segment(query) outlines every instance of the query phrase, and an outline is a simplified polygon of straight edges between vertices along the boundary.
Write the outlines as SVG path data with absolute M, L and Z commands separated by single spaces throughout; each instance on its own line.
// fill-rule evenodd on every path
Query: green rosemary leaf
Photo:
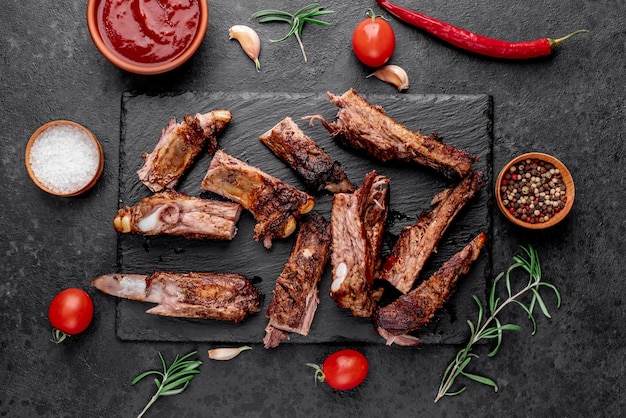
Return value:
M 291 14 L 280 10 L 268 9 L 266 10 L 262 10 L 254 13 L 251 17 L 254 18 L 258 18 L 268 16 L 282 16 L 290 18 L 293 16 Z
M 159 372 L 153 371 L 147 371 L 137 376 L 132 380 L 131 385 L 133 385 L 135 384 L 147 376 L 153 374 L 160 374 Z
M 472 296 L 477 305 L 478 309 L 478 313 L 477 326 L 479 326 L 481 325 L 483 320 L 484 310 L 482 304 L 480 300 L 477 296 L 474 295 Z M 472 330 L 472 335 L 474 335 L 474 333 Z
M 507 271 L 505 277 L 505 281 L 507 293 L 508 297 L 511 298 L 512 294 L 511 275 L 512 272 L 514 268 L 518 266 L 517 264 L 513 264 Z
M 461 373 L 466 377 L 474 381 L 493 387 L 495 392 L 497 392 L 499 388 L 495 381 L 489 378 L 483 376 L 472 374 L 465 372 Z
M 198 368 L 200 364 L 198 363 L 179 362 L 171 367 L 170 368 L 170 373 L 171 377 L 174 377 L 179 375 L 180 374 L 184 374 L 198 371 L 194 370 Z
M 550 318 L 551 318 L 551 316 L 543 300 L 543 299 L 536 288 L 533 288 L 532 291 L 535 297 L 535 299 L 545 317 Z
M 195 376 L 191 375 L 190 376 L 186 376 L 172 382 L 167 385 L 163 386 L 161 396 L 168 396 L 176 393 L 172 392 L 178 392 L 182 391 L 186 387 L 188 383 Z
M 259 18 L 259 22 L 261 23 L 276 22 L 287 23 L 291 24 L 291 19 L 277 16 L 266 16 L 268 17 Z
M 484 331 L 480 335 L 480 339 L 492 339 L 496 338 L 501 337 L 502 331 L 517 331 L 521 329 L 520 325 L 510 324 L 501 325 L 496 327 L 489 328 Z
M 496 355 L 500 348 L 502 341 L 502 337 L 503 333 L 499 332 L 497 336 L 496 343 L 496 344 L 492 350 L 488 353 L 488 357 L 493 357 Z M 500 320 L 496 317 L 494 317 L 494 322 L 495 322 L 497 326 L 500 330 L 501 324 Z
M 184 386 L 178 389 L 164 392 L 161 392 L 160 395 L 162 397 L 169 396 L 173 396 L 178 394 L 185 390 L 187 385 Z
M 467 323 L 470 329 L 470 333 L 472 336 L 475 335 L 475 327 L 473 323 L 469 320 L 467 320 Z
M 499 329 L 503 331 L 518 331 L 522 329 L 522 327 L 518 325 L 514 324 L 503 324 L 505 325 L 501 325 Z
M 499 303 L 500 299 L 496 297 L 496 294 L 497 284 L 504 275 L 503 271 L 496 276 L 496 277 L 493 282 L 489 297 L 489 305 L 490 313 L 493 315 Z
M 448 393 L 446 393 L 446 396 L 455 396 L 464 392 L 467 390 L 467 387 L 463 387 L 457 391 Z
M 528 316 L 532 316 L 532 309 L 526 306 L 525 304 L 518 300 L 513 300 L 512 302 L 517 304 L 518 305 L 526 312 Z
M 298 16 L 301 20 L 305 20 L 312 19 L 316 17 L 334 13 L 334 11 L 330 10 L 323 10 L 319 9 L 321 10 L 316 10 L 312 12 Z M 329 22 L 325 22 L 323 23 L 327 23 Z
M 535 278 L 535 277 L 531 268 L 531 265 L 529 261 L 519 256 L 517 256 L 513 258 L 516 262 L 515 266 L 524 269 L 528 274 L 529 272 L 529 285 Z M 526 248 L 522 248 L 523 250 L 527 252 Z
M 311 12 L 312 11 L 319 10 L 322 6 L 318 3 L 311 3 L 311 4 L 304 6 L 300 9 L 296 11 L 293 15 L 296 16 L 304 15 Z
M 561 305 L 561 297 L 560 293 L 555 286 L 549 283 L 544 282 L 540 282 L 539 284 L 538 282 L 538 286 L 544 286 L 550 288 L 554 293 L 557 299 L 557 307 L 558 309 Z
M 311 18 L 303 18 L 302 20 L 308 23 L 316 24 L 322 26 L 330 26 L 331 24 L 331 23 L 315 19 Z
M 537 329 L 537 325 L 536 321 L 532 312 L 533 311 L 533 307 L 527 307 L 522 303 L 520 301 L 514 300 L 513 302 L 519 305 L 527 313 L 528 317 L 532 324 L 532 333 L 530 334 L 534 335 L 535 334 Z

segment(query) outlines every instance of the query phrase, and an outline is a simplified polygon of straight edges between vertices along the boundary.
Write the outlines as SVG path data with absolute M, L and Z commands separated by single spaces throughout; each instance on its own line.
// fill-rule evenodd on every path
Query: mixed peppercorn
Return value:
M 567 200 L 566 193 L 566 186 L 563 181 L 560 171 L 553 164 L 537 159 L 526 159 L 510 167 L 503 177 L 500 186 L 500 193 L 502 201 L 507 210 L 516 218 L 532 224 L 547 222 L 553 216 L 561 211 L 565 206 Z

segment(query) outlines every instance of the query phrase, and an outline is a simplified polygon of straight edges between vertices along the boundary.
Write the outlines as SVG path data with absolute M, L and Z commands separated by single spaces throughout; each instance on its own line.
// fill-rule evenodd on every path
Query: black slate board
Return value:
M 318 113 L 328 120 L 334 120 L 337 111 L 324 94 L 187 92 L 182 94 L 153 96 L 125 93 L 122 97 L 121 153 L 119 207 L 134 204 L 151 193 L 137 178 L 136 172 L 143 164 L 141 153 L 152 151 L 163 129 L 172 117 L 180 121 L 184 115 L 224 108 L 232 110 L 233 119 L 219 140 L 219 146 L 228 153 L 302 189 L 303 185 L 289 168 L 279 160 L 259 141 L 258 136 L 289 115 L 340 164 L 354 184 L 360 185 L 365 174 L 373 169 L 391 178 L 391 208 L 384 250 L 386 254 L 403 227 L 414 222 L 421 211 L 429 210 L 432 197 L 451 183 L 436 173 L 416 165 L 378 163 L 337 145 L 319 122 L 310 127 L 301 117 Z M 240 324 L 235 324 L 209 320 L 195 320 L 161 317 L 144 313 L 152 305 L 119 299 L 117 309 L 117 336 L 123 340 L 177 341 L 258 343 L 262 341 L 266 324 L 265 311 L 271 300 L 274 283 L 289 255 L 294 237 L 275 241 L 271 251 L 252 239 L 255 220 L 244 210 L 235 240 L 228 242 L 195 241 L 174 237 L 145 237 L 120 233 L 118 240 L 118 270 L 127 273 L 149 274 L 155 270 L 181 272 L 195 271 L 238 272 L 253 280 L 265 295 L 262 311 Z M 491 185 L 492 119 L 492 99 L 486 95 L 365 95 L 371 103 L 384 106 L 388 115 L 412 129 L 426 133 L 437 132 L 446 143 L 468 150 L 480 158 L 475 168 L 485 171 L 487 184 Z M 471 295 L 484 296 L 490 268 L 489 246 L 474 265 L 469 275 L 461 279 L 456 293 L 428 327 L 417 333 L 424 343 L 461 343 L 467 334 L 466 319 L 475 317 L 476 309 Z M 320 303 L 308 337 L 292 334 L 291 343 L 314 343 L 347 341 L 385 343 L 374 330 L 370 320 L 352 317 L 348 311 L 340 310 L 329 296 L 330 266 L 327 267 L 320 285 Z M 452 225 L 427 265 L 422 277 L 427 277 L 478 233 L 490 229 L 491 193 L 489 185 L 464 209 Z M 210 156 L 203 154 L 181 181 L 177 189 L 191 195 L 212 198 L 216 197 L 200 190 L 199 185 L 210 163 Z M 329 219 L 332 196 L 317 194 L 316 210 Z

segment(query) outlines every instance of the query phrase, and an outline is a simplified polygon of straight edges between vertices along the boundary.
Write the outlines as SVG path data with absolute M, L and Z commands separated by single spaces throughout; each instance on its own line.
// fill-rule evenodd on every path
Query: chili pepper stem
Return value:
M 584 29 L 582 30 L 578 30 L 571 33 L 563 37 L 556 39 L 552 39 L 548 38 L 548 42 L 549 42 L 551 48 L 555 48 L 562 44 L 562 43 L 576 35 L 580 34 L 581 33 L 586 33 L 589 31 Z

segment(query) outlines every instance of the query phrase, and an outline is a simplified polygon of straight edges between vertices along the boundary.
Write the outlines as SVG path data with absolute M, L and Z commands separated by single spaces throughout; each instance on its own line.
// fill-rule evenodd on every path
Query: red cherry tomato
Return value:
M 326 381 L 329 386 L 337 390 L 348 390 L 357 386 L 363 382 L 367 375 L 368 371 L 368 361 L 364 355 L 358 351 L 351 349 L 342 349 L 328 356 L 321 367 L 313 364 L 307 364 L 316 369 L 316 379 L 321 382 Z
M 62 291 L 56 295 L 50 304 L 48 312 L 48 317 L 50 322 L 55 329 L 54 336 L 54 341 L 58 343 L 62 341 L 69 335 L 74 335 L 79 334 L 85 330 L 91 322 L 93 317 L 93 302 L 89 295 L 81 289 L 74 288 L 70 288 Z
M 384 18 L 377 16 L 370 10 L 367 18 L 359 23 L 353 32 L 352 43 L 353 50 L 357 58 L 365 65 L 371 67 L 379 67 L 385 64 L 391 57 L 395 49 L 395 35 L 391 26 Z

